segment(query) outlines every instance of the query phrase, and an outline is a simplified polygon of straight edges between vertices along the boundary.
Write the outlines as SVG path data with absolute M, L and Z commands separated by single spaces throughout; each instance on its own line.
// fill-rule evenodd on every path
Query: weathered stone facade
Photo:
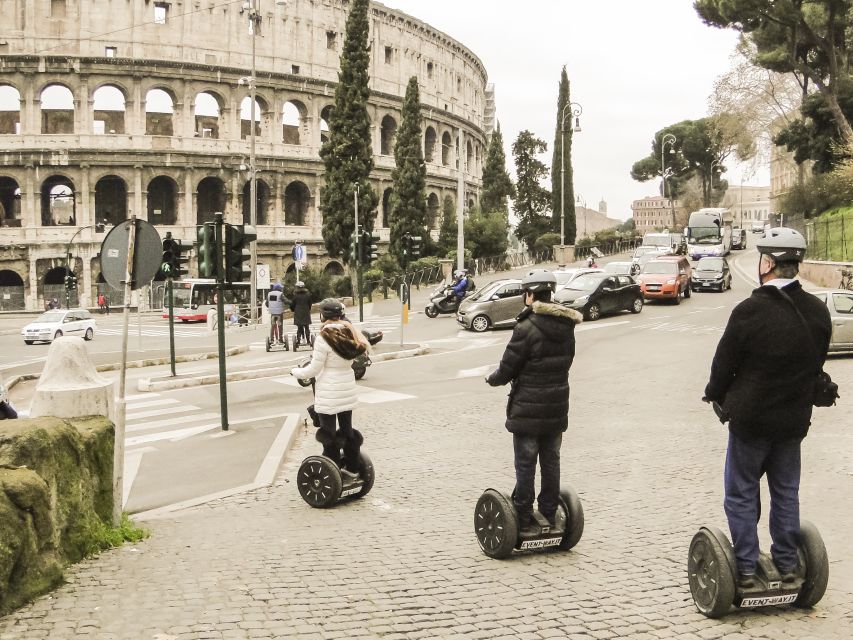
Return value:
M 106 220 L 107 228 L 133 214 L 177 238 L 194 239 L 196 226 L 221 209 L 230 223 L 249 221 L 250 100 L 244 78 L 250 74 L 252 39 L 241 3 L 92 0 L 0 0 L 0 173 L 0 308 L 39 308 L 61 289 L 66 253 L 70 251 L 79 283 L 79 303 L 92 306 L 101 280 L 97 256 L 103 236 L 93 226 Z M 259 262 L 270 264 L 274 278 L 292 266 L 289 252 L 297 238 L 308 246 L 309 259 L 337 271 L 341 265 L 327 256 L 322 241 L 319 195 L 324 173 L 319 151 L 334 93 L 348 5 L 347 0 L 293 0 L 281 7 L 272 0 L 258 0 L 263 20 L 255 39 L 257 76 L 256 161 L 258 188 Z M 481 61 L 459 42 L 410 16 L 374 3 L 371 20 L 371 112 L 375 158 L 374 185 L 380 198 L 376 227 L 387 240 L 394 138 L 408 78 L 420 77 L 429 208 L 437 229 L 444 200 L 457 201 L 457 154 L 464 173 L 467 206 L 477 201 L 486 141 L 487 76 Z M 461 130 L 465 149 L 458 155 L 456 141 Z

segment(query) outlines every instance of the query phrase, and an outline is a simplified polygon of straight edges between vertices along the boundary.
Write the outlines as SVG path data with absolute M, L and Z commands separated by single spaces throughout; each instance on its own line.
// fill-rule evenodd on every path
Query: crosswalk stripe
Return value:
M 124 444 L 129 447 L 161 440 L 171 440 L 182 439 L 220 427 L 220 424 L 209 424 L 166 432 L 162 432 L 127 438 Z
M 184 405 L 181 407 L 168 407 L 159 409 L 155 409 L 137 412 L 130 412 L 126 413 L 125 418 L 127 420 L 134 420 L 162 415 L 180 413 L 184 413 L 192 411 L 197 411 L 199 408 L 191 405 Z
M 201 413 L 191 416 L 182 416 L 170 419 L 155 421 L 147 421 L 137 424 L 127 426 L 126 432 L 131 433 L 135 433 L 144 431 L 148 431 L 159 428 L 173 426 L 180 424 L 186 425 L 191 422 L 215 419 L 221 415 L 217 413 L 208 412 L 206 413 Z
M 134 410 L 150 406 L 161 406 L 166 405 L 181 404 L 180 400 L 169 398 L 165 398 L 158 400 L 151 400 L 139 402 L 128 402 L 127 405 L 128 410 Z

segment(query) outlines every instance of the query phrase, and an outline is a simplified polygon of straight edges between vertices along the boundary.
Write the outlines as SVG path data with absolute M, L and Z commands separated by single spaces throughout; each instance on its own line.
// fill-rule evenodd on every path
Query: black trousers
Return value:
M 563 433 L 558 432 L 538 437 L 513 434 L 516 477 L 516 484 L 512 499 L 521 523 L 527 522 L 532 515 L 535 492 L 535 477 L 537 458 L 541 471 L 541 488 L 538 498 L 539 512 L 553 521 L 559 502 L 560 480 L 560 449 Z
M 296 340 L 301 342 L 304 338 L 304 343 L 308 343 L 310 339 L 310 324 L 297 324 L 297 333 Z
M 352 410 L 333 414 L 317 413 L 320 425 L 318 439 L 323 445 L 323 455 L 331 459 L 340 466 L 354 473 L 361 472 L 359 457 L 361 443 L 352 427 Z M 344 451 L 341 456 L 341 447 Z

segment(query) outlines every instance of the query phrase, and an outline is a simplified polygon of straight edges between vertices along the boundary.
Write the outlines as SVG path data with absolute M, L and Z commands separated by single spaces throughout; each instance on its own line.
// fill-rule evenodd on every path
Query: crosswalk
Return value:
M 389 316 L 379 316 L 368 319 L 362 322 L 353 322 L 353 325 L 360 329 L 379 330 L 383 331 L 383 340 L 392 335 L 400 329 L 401 316 L 398 314 Z M 291 336 L 296 334 L 296 326 L 285 322 L 284 329 L 285 335 Z M 251 350 L 261 350 L 265 349 L 265 342 L 258 341 L 250 344 Z M 312 335 L 316 335 L 321 329 L 321 323 L 317 322 L 310 325 L 310 330 Z
M 192 337 L 205 336 L 209 335 L 205 324 L 197 327 L 175 327 L 174 334 L 180 337 Z M 141 331 L 141 335 L 145 337 L 161 337 L 169 335 L 169 331 L 168 326 L 161 327 L 157 326 L 144 326 Z M 122 335 L 122 327 L 99 327 L 96 332 L 97 335 L 109 335 L 118 336 Z M 128 335 L 132 337 L 139 334 L 139 329 L 131 324 L 128 330 Z

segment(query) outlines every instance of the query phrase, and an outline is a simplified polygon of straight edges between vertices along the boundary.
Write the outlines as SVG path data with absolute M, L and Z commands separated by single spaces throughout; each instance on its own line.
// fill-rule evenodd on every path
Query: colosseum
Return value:
M 319 154 L 336 85 L 349 0 L 254 0 L 262 18 L 258 30 L 250 33 L 246 0 L 0 0 L 0 141 L 0 310 L 39 310 L 51 297 L 63 298 L 66 267 L 77 274 L 79 305 L 92 306 L 99 290 L 110 292 L 101 274 L 98 253 L 106 229 L 132 215 L 149 220 L 162 236 L 195 239 L 195 225 L 212 219 L 214 211 L 224 211 L 228 223 L 248 222 L 250 206 L 250 137 L 254 125 L 256 143 L 258 262 L 270 265 L 274 279 L 292 268 L 291 249 L 298 239 L 307 246 L 309 264 L 340 274 L 344 266 L 327 255 L 322 241 L 319 196 L 324 170 Z M 464 184 L 464 206 L 472 206 L 478 198 L 485 147 L 494 119 L 493 97 L 482 61 L 461 43 L 413 17 L 375 2 L 371 8 L 371 115 L 375 164 L 372 180 L 380 201 L 375 220 L 379 235 L 387 241 L 394 140 L 407 81 L 415 74 L 420 80 L 430 226 L 436 229 L 444 207 L 456 207 L 459 184 Z M 251 72 L 253 38 L 255 46 L 256 92 L 255 123 L 245 79 Z

